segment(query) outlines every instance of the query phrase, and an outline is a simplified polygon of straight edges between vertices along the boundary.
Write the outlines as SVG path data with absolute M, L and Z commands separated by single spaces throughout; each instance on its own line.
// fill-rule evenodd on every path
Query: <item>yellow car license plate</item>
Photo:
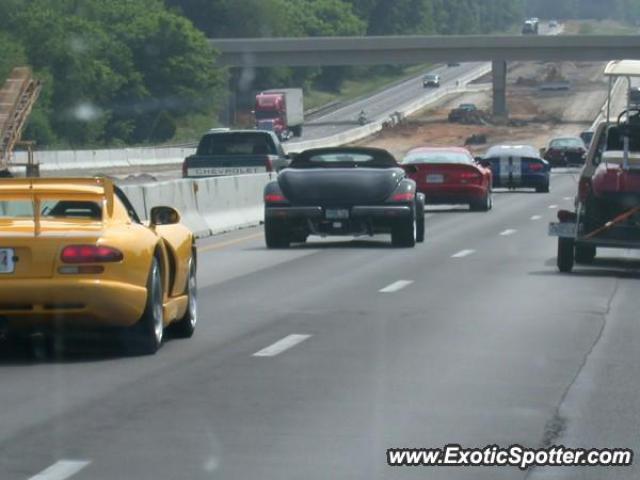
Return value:
M 15 269 L 14 254 L 14 249 L 8 248 L 0 248 L 0 274 L 6 274 L 13 273 Z

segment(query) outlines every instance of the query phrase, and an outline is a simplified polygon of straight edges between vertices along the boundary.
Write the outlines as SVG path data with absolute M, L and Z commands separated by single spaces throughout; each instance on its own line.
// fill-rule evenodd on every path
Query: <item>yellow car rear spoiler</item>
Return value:
M 39 232 L 40 212 L 38 197 L 42 195 L 57 195 L 66 194 L 96 196 L 104 197 L 109 218 L 113 215 L 114 201 L 114 186 L 112 180 L 104 177 L 74 178 L 0 178 L 0 199 L 4 196 L 30 196 L 34 205 L 34 219 L 36 226 L 36 232 Z

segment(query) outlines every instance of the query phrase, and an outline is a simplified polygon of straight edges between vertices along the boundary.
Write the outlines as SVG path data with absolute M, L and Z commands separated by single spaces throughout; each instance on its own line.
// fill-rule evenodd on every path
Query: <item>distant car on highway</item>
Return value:
M 549 21 L 549 27 L 553 29 L 558 27 L 559 25 L 558 21 L 553 19 Z
M 585 161 L 587 151 L 587 147 L 581 137 L 557 137 L 550 140 L 548 146 L 544 151 L 544 159 L 548 161 L 552 167 L 564 167 L 574 165 L 583 165 Z
M 436 74 L 428 74 L 423 77 L 423 87 L 426 88 L 436 88 L 440 87 L 440 76 Z
M 195 239 L 191 231 L 181 223 L 180 214 L 169 206 L 152 207 L 148 223 L 143 223 L 125 194 L 107 178 L 22 178 L 0 180 L 0 221 L 3 233 L 0 242 L 0 328 L 16 337 L 39 333 L 47 335 L 70 331 L 92 331 L 99 333 L 122 331 L 127 344 L 137 353 L 153 354 L 162 344 L 165 327 L 171 325 L 178 336 L 189 337 L 193 334 L 197 319 Z
M 490 169 L 476 163 L 469 151 L 463 148 L 430 148 L 423 147 L 410 150 L 400 163 L 410 178 L 415 181 L 419 192 L 424 193 L 427 204 L 468 204 L 471 210 L 480 211 L 489 211 L 492 207 L 492 174 Z
M 460 66 L 460 63 L 458 62 L 448 62 L 447 65 L 447 67 L 456 67 Z
M 511 189 L 524 188 L 535 188 L 536 192 L 543 193 L 549 192 L 550 186 L 550 164 L 540 156 L 538 150 L 529 145 L 497 145 L 490 148 L 483 157 L 476 158 L 482 165 L 491 169 L 494 188 L 507 188 Z
M 226 130 L 209 131 L 201 138 L 195 154 L 188 157 L 184 160 L 182 168 L 183 178 L 193 178 L 219 176 L 249 174 L 276 171 L 287 166 L 289 161 L 287 154 L 285 153 L 275 132 L 254 130 Z
M 306 150 L 294 157 L 289 168 L 282 170 L 277 179 L 267 184 L 264 191 L 265 210 L 264 229 L 267 248 L 288 248 L 291 243 L 305 242 L 310 234 L 325 236 L 391 234 L 392 245 L 399 247 L 411 247 L 424 240 L 424 195 L 417 191 L 415 181 L 409 178 L 391 154 L 383 149 L 356 147 L 337 147 Z

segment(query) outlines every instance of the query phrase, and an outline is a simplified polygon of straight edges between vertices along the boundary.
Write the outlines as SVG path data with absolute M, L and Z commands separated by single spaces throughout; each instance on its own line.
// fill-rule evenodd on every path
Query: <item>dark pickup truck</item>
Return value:
M 196 153 L 184 159 L 182 170 L 184 178 L 192 178 L 260 173 L 278 171 L 288 165 L 289 158 L 284 151 L 277 137 L 273 132 L 250 130 L 217 130 L 206 133 L 200 141 Z

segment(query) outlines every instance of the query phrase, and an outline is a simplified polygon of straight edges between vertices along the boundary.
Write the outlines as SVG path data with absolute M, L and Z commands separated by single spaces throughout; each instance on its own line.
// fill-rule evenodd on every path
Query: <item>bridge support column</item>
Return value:
M 496 119 L 501 120 L 499 119 L 506 120 L 508 117 L 508 112 L 506 98 L 507 72 L 507 62 L 503 60 L 494 60 L 492 63 L 493 91 L 493 114 Z

